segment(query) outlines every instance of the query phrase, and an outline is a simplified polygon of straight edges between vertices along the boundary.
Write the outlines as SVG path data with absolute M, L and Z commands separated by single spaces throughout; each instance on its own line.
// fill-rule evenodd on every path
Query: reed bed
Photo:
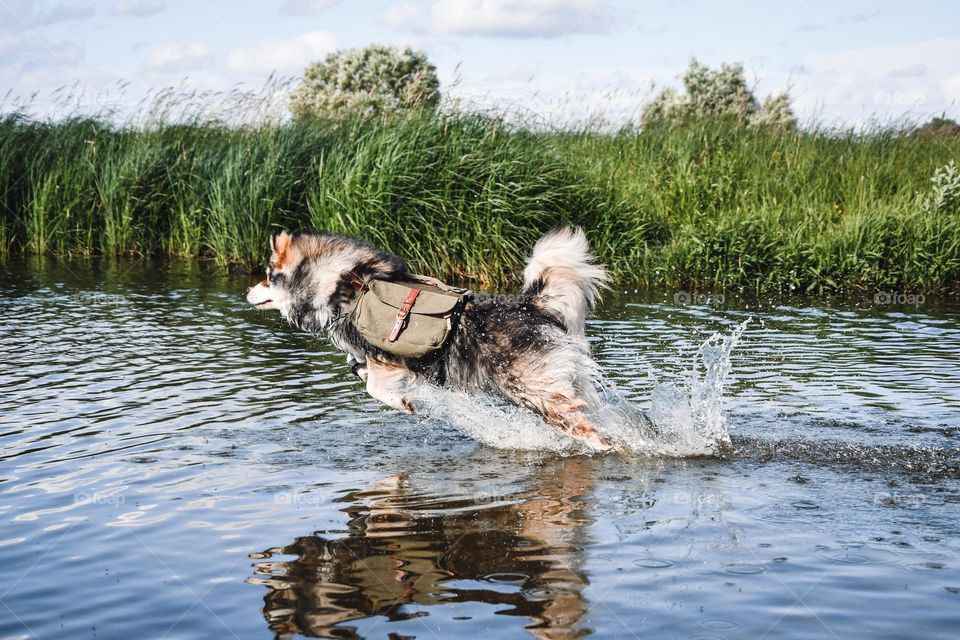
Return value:
M 0 117 L 0 252 L 70 255 L 159 255 L 201 258 L 223 267 L 250 269 L 264 262 L 268 236 L 278 230 L 315 228 L 360 236 L 406 257 L 419 272 L 507 287 L 522 270 L 523 258 L 541 232 L 569 222 L 585 226 L 596 250 L 621 282 L 639 285 L 816 291 L 893 286 L 929 291 L 955 288 L 960 280 L 960 212 L 932 206 L 931 175 L 960 153 L 957 137 L 918 136 L 893 126 L 857 131 L 763 129 L 721 120 L 673 123 L 615 133 L 525 128 L 500 117 L 456 113 L 418 113 L 394 119 L 234 124 L 203 120 L 116 126 L 101 118 L 65 118 L 45 122 L 14 113 Z

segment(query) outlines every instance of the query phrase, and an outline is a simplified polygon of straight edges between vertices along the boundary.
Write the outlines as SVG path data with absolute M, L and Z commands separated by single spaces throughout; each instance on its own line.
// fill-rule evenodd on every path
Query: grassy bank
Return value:
M 263 261 L 268 235 L 279 228 L 318 228 L 362 236 L 408 258 L 420 271 L 506 285 L 540 232 L 569 221 L 586 227 L 597 250 L 621 280 L 647 285 L 820 289 L 885 286 L 933 290 L 955 287 L 960 280 L 960 212 L 932 207 L 931 175 L 960 152 L 960 140 L 947 137 L 922 137 L 882 130 L 869 133 L 779 132 L 718 121 L 650 128 L 640 133 L 539 133 L 506 127 L 497 120 L 478 117 L 416 115 L 388 124 L 359 121 L 237 128 L 205 123 L 124 131 L 90 119 L 44 124 L 11 115 L 0 121 L 0 246 L 4 252 L 197 255 L 242 268 Z
M 774 131 L 709 122 L 692 125 L 672 125 L 609 138 L 593 135 L 561 135 L 557 144 L 578 172 L 602 188 L 615 192 L 624 204 L 623 235 L 612 235 L 606 256 L 620 273 L 639 272 L 644 279 L 669 284 L 817 290 L 891 285 L 932 290 L 955 288 L 960 280 L 960 211 L 955 205 L 936 209 L 931 176 L 953 158 L 960 158 L 960 138 L 928 138 L 883 128 L 863 133 L 823 131 Z

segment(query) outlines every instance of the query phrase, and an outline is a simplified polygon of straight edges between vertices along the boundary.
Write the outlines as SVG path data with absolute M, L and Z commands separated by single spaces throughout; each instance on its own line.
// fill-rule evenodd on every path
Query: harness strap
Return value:
M 395 322 L 391 332 L 388 338 L 388 342 L 395 342 L 398 338 L 404 327 L 407 317 L 415 302 L 421 290 L 412 288 L 405 301 L 397 313 Z

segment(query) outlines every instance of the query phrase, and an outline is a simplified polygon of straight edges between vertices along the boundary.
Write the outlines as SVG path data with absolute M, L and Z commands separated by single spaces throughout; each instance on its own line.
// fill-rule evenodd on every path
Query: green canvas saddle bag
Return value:
M 437 280 L 423 276 L 414 276 L 414 281 L 400 282 L 372 280 L 361 284 L 348 312 L 349 321 L 369 343 L 389 353 L 404 357 L 421 357 L 441 348 L 445 343 L 455 327 L 464 304 L 471 293 L 467 290 L 449 286 Z

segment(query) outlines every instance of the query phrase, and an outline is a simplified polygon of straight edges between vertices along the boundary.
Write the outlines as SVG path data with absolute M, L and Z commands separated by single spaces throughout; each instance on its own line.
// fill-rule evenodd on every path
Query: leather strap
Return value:
M 407 317 L 415 302 L 421 290 L 415 289 L 411 289 L 405 301 L 396 315 L 396 320 L 388 339 L 389 342 L 395 342 L 398 338 L 404 327 Z
M 368 284 L 364 281 L 358 277 L 354 276 L 351 280 L 350 284 L 356 288 L 358 292 L 364 292 L 368 290 Z

